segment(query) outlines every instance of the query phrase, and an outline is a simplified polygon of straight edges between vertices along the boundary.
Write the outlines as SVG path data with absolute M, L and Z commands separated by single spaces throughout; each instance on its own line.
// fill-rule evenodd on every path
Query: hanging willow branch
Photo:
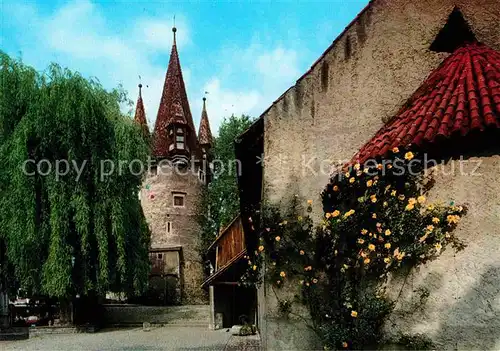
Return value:
M 118 171 L 119 161 L 140 160 L 144 165 L 149 151 L 138 129 L 129 118 L 121 114 L 120 105 L 124 100 L 123 90 L 105 91 L 99 83 L 84 78 L 79 74 L 52 64 L 43 75 L 0 52 L 0 161 L 0 238 L 5 246 L 5 252 L 2 273 L 12 286 L 16 283 L 27 292 L 34 294 L 44 294 L 55 297 L 64 297 L 91 292 L 121 291 L 129 294 L 140 293 L 146 287 L 149 270 L 148 252 L 149 233 L 138 197 L 142 175 L 134 175 L 127 166 Z M 71 164 L 68 173 L 61 176 L 52 171 L 45 175 L 40 174 L 34 166 L 42 160 L 47 160 L 41 169 L 43 174 L 49 164 L 53 171 L 57 160 L 65 159 Z M 101 164 L 104 160 L 115 165 L 115 172 L 105 177 L 101 173 Z M 27 159 L 34 160 L 25 168 L 31 175 L 26 175 L 23 166 Z

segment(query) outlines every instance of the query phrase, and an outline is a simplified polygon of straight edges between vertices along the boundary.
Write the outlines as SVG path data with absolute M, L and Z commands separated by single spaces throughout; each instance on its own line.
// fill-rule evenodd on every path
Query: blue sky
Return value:
M 81 72 L 85 77 L 96 76 L 106 88 L 112 88 L 121 83 L 129 93 L 129 97 L 135 102 L 140 75 L 144 86 L 143 94 L 148 121 L 153 126 L 156 116 L 172 42 L 171 28 L 175 14 L 179 53 L 193 116 L 198 126 L 203 94 L 207 90 L 207 108 L 214 133 L 224 116 L 244 113 L 257 117 L 303 74 L 365 5 L 368 0 L 292 1 L 240 1 L 236 2 L 218 1 L 97 1 L 91 0 L 69 1 L 21 1 L 0 0 L 0 49 L 13 56 L 22 57 L 23 61 L 39 70 L 45 69 L 50 62 L 56 62 L 63 66 Z

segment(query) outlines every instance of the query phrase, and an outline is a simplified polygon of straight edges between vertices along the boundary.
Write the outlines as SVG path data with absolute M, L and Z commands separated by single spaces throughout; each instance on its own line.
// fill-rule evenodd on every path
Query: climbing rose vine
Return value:
M 322 194 L 323 206 L 323 217 L 319 226 L 314 226 L 309 215 L 301 216 L 300 212 L 311 212 L 311 199 L 302 208 L 295 198 L 288 213 L 281 214 L 276 210 L 267 210 L 262 221 L 263 225 L 256 231 L 260 238 L 260 247 L 248 256 L 250 270 L 260 272 L 260 267 L 254 267 L 253 262 L 264 262 L 266 279 L 278 288 L 291 283 L 299 286 L 301 299 L 309 308 L 313 322 L 313 327 L 322 339 L 327 349 L 358 349 L 376 346 L 381 338 L 381 328 L 393 305 L 385 293 L 387 278 L 392 274 L 402 274 L 402 267 L 411 268 L 436 258 L 449 246 L 461 251 L 465 245 L 453 235 L 453 231 L 466 211 L 465 207 L 441 203 L 429 203 L 427 195 L 433 184 L 431 177 L 427 177 L 420 167 L 421 163 L 410 162 L 419 155 L 412 151 L 396 149 L 392 150 L 392 155 L 382 163 L 373 162 L 368 168 L 357 163 L 332 177 Z M 248 284 L 255 275 L 246 274 L 241 282 Z

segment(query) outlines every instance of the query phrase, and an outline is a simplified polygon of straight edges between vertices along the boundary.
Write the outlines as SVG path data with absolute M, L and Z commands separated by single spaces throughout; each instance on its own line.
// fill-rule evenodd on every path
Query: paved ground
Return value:
M 166 327 L 153 328 L 149 331 L 143 331 L 142 328 L 128 329 L 106 330 L 95 333 L 90 333 L 47 335 L 38 336 L 32 339 L 17 341 L 0 341 L 0 350 L 5 351 L 14 350 L 67 351 L 101 351 L 122 350 L 126 351 L 159 350 L 208 350 L 226 350 L 233 349 L 231 335 L 226 329 L 211 331 L 204 327 L 181 327 L 170 326 Z

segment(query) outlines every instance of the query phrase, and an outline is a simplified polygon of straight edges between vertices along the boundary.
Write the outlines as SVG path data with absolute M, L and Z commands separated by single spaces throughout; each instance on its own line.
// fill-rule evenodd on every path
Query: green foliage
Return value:
M 411 152 L 401 152 L 395 149 L 391 158 L 380 164 L 372 163 L 371 167 L 356 165 L 343 173 L 334 175 L 322 194 L 324 215 L 321 225 L 315 228 L 309 216 L 304 217 L 297 215 L 303 211 L 294 199 L 288 213 L 282 214 L 275 210 L 264 211 L 262 227 L 255 233 L 260 237 L 259 259 L 253 258 L 252 262 L 265 262 L 267 279 L 277 287 L 298 283 L 304 301 L 309 308 L 316 332 L 320 335 L 327 348 L 355 349 L 374 348 L 381 339 L 381 328 L 387 315 L 392 311 L 393 304 L 384 293 L 389 274 L 397 274 L 403 267 L 410 268 L 436 258 L 449 244 L 459 250 L 465 246 L 451 234 L 459 220 L 466 212 L 462 206 L 439 204 L 427 204 L 426 196 L 432 184 L 432 180 L 425 177 L 419 163 L 411 162 L 415 155 Z M 249 276 L 244 276 L 242 283 L 249 284 Z M 312 201 L 308 200 L 306 209 L 310 212 Z M 252 270 L 261 271 L 261 266 L 254 268 L 248 263 Z M 262 278 L 256 277 L 255 282 L 260 282 Z M 423 291 L 422 300 L 427 299 Z
M 201 237 L 202 246 L 200 249 L 203 254 L 219 232 L 221 228 L 229 224 L 239 212 L 239 196 L 237 182 L 238 163 L 235 156 L 234 140 L 242 133 L 249 128 L 252 122 L 252 118 L 244 115 L 240 117 L 232 116 L 224 119 L 219 128 L 218 135 L 214 141 L 214 146 L 212 150 L 213 168 L 214 177 L 205 192 L 202 208 L 210 208 L 206 216 L 202 216 L 201 221 L 202 232 Z
M 149 269 L 148 251 L 149 233 L 138 198 L 138 193 L 141 183 L 141 174 L 132 174 L 128 162 L 136 159 L 145 163 L 149 151 L 138 129 L 130 118 L 122 115 L 119 108 L 126 94 L 121 90 L 105 91 L 97 82 L 85 79 L 77 73 L 52 65 L 41 74 L 0 52 L 1 65 L 0 70 L 0 155 L 2 166 L 0 170 L 0 237 L 4 242 L 7 263 L 14 275 L 5 276 L 13 286 L 15 282 L 30 294 L 44 294 L 55 297 L 67 297 L 90 292 L 123 291 L 129 294 L 141 292 L 146 288 Z M 70 165 L 66 174 L 58 175 L 54 170 L 59 160 L 67 160 Z M 105 161 L 115 165 L 115 171 L 108 176 L 101 175 L 101 165 Z M 34 165 L 42 160 L 47 160 L 39 173 Z M 25 160 L 33 160 L 26 167 L 27 175 L 24 170 Z M 66 166 L 60 164 L 61 170 L 66 170 Z

